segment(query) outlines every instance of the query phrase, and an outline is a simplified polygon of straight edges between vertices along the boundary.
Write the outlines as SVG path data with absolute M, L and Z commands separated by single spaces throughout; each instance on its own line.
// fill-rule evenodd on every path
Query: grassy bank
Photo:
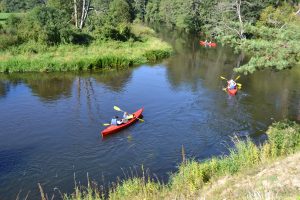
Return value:
M 115 187 L 110 190 L 109 199 L 198 199 L 257 199 L 254 194 L 258 194 L 253 187 L 253 198 L 245 193 L 239 193 L 239 196 L 229 196 L 233 193 L 224 193 L 226 196 L 219 190 L 213 190 L 218 193 L 211 193 L 213 183 L 226 182 L 224 179 L 233 180 L 245 179 L 249 174 L 254 173 L 263 166 L 267 166 L 300 150 L 300 125 L 293 122 L 285 122 L 273 123 L 267 132 L 269 140 L 263 146 L 258 147 L 250 141 L 236 141 L 236 149 L 232 149 L 230 154 L 221 158 L 213 158 L 202 163 L 192 160 L 183 163 L 179 166 L 179 170 L 170 179 L 168 184 L 159 183 L 146 177 L 138 178 L 131 178 L 120 183 Z M 97 187 L 89 185 L 88 188 L 76 187 L 75 193 L 71 195 L 65 195 L 64 199 L 101 199 L 103 198 Z M 297 188 L 292 188 L 293 193 L 288 193 L 285 189 L 285 197 L 293 197 L 297 196 Z M 226 189 L 230 189 L 231 184 L 220 184 L 227 187 Z M 243 177 L 239 179 L 234 179 L 234 177 Z M 280 166 L 284 168 L 285 162 Z
M 68 45 L 50 46 L 52 47 L 34 43 L 29 43 L 0 52 L 0 72 L 5 72 L 9 73 L 14 72 L 42 72 L 65 71 L 85 70 L 109 68 L 121 68 L 156 61 L 170 56 L 172 52 L 172 48 L 166 43 L 155 37 L 152 30 L 146 27 L 140 25 L 136 25 L 133 28 L 134 34 L 140 38 L 136 41 L 129 41 L 125 42 L 108 40 L 110 41 L 96 41 L 87 46 L 81 45 Z

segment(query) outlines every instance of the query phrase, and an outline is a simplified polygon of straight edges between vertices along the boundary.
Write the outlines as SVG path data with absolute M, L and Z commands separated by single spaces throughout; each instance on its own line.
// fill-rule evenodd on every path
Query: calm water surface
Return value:
M 229 97 L 222 89 L 226 83 L 219 78 L 220 75 L 228 77 L 234 76 L 232 68 L 242 62 L 241 56 L 233 54 L 231 50 L 221 47 L 215 49 L 199 47 L 197 39 L 176 33 L 164 38 L 174 46 L 176 53 L 173 57 L 155 65 L 145 65 L 123 71 L 84 73 L 20 74 L 0 75 L 0 199 L 15 199 L 19 192 L 22 198 L 29 192 L 29 199 L 37 198 L 38 192 L 37 183 L 41 183 L 47 193 L 59 196 L 59 191 L 73 192 L 74 179 L 82 184 L 86 184 L 87 176 L 105 186 L 121 177 L 139 174 L 142 165 L 161 180 L 166 181 L 170 172 L 174 172 L 181 160 L 181 147 L 184 146 L 187 157 L 200 160 L 227 153 L 227 147 L 232 145 L 231 138 L 235 135 L 242 138 L 250 137 L 257 142 L 264 140 L 266 128 L 274 121 L 287 118 L 300 122 L 300 67 L 278 73 L 267 71 L 248 76 L 243 76 L 239 81 L 243 86 L 243 90 L 235 97 Z M 145 108 L 144 115 L 145 123 L 138 123 L 125 130 L 103 140 L 99 132 L 104 128 L 101 123 L 108 123 L 113 115 L 120 114 L 113 110 L 114 105 L 131 112 L 141 107 Z

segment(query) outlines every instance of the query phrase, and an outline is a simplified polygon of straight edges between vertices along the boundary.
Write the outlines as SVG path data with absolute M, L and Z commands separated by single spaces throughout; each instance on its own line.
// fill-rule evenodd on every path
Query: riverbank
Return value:
M 268 129 L 267 134 L 269 139 L 263 146 L 258 147 L 250 141 L 242 141 L 236 140 L 236 150 L 231 149 L 230 154 L 221 158 L 213 158 L 202 163 L 193 160 L 185 161 L 181 164 L 177 173 L 173 174 L 167 184 L 160 183 L 147 177 L 137 178 L 133 178 L 123 181 L 109 191 L 109 199 L 202 199 L 257 199 L 256 197 L 262 197 L 260 199 L 264 199 L 265 195 L 275 195 L 273 199 L 277 199 L 298 197 L 299 193 L 299 182 L 295 181 L 294 175 L 300 174 L 300 169 L 297 163 L 292 158 L 299 159 L 300 141 L 300 125 L 293 122 L 281 122 L 275 123 Z M 73 195 L 65 195 L 65 199 L 102 199 L 103 197 L 99 188 L 89 185 L 88 188 L 77 187 Z M 280 181 L 285 176 L 285 182 L 281 182 L 279 186 L 273 184 Z M 267 183 L 272 182 L 271 186 Z M 284 186 L 283 189 L 280 185 Z
M 34 43 L 29 43 L 0 52 L 0 72 L 10 73 L 15 72 L 43 72 L 66 71 L 88 70 L 97 69 L 105 69 L 130 67 L 135 65 L 152 62 L 168 57 L 172 54 L 172 49 L 170 45 L 156 37 L 154 31 L 150 28 L 135 24 L 132 27 L 133 34 L 137 36 L 138 40 L 132 40 L 124 42 L 111 40 L 103 41 L 95 41 L 91 44 L 87 46 L 81 45 L 68 45 L 50 46 Z

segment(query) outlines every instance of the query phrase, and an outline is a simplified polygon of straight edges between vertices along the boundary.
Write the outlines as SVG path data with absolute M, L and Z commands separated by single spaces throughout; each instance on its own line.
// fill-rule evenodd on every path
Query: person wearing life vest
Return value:
M 128 121 L 129 120 L 133 118 L 133 115 L 126 112 L 124 112 L 122 121 L 123 123 L 127 123 Z
M 121 122 L 119 119 L 118 121 L 118 116 L 114 116 L 111 121 L 111 125 L 113 125 L 117 126 L 123 123 L 121 119 Z
M 228 83 L 228 89 L 232 90 L 235 89 L 236 89 L 236 82 L 235 81 L 231 79 L 232 80 L 230 80 L 226 83 Z

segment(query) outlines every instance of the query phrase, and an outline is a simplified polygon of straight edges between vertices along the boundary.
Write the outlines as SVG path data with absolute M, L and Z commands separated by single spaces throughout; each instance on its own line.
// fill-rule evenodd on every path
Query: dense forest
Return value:
M 211 40 L 215 39 L 221 41 L 223 45 L 229 45 L 235 47 L 239 51 L 244 51 L 252 56 L 250 63 L 234 70 L 246 73 L 267 67 L 281 69 L 292 67 L 299 63 L 300 42 L 299 0 L 177 0 L 1 0 L 0 7 L 1 12 L 17 14 L 8 17 L 5 24 L 0 25 L 1 43 L 0 48 L 4 49 L 26 43 L 39 43 L 48 45 L 67 44 L 88 44 L 95 40 L 112 40 L 125 41 L 138 39 L 132 33 L 130 24 L 134 22 L 163 23 L 167 26 L 184 30 L 188 32 L 197 33 L 201 36 Z

